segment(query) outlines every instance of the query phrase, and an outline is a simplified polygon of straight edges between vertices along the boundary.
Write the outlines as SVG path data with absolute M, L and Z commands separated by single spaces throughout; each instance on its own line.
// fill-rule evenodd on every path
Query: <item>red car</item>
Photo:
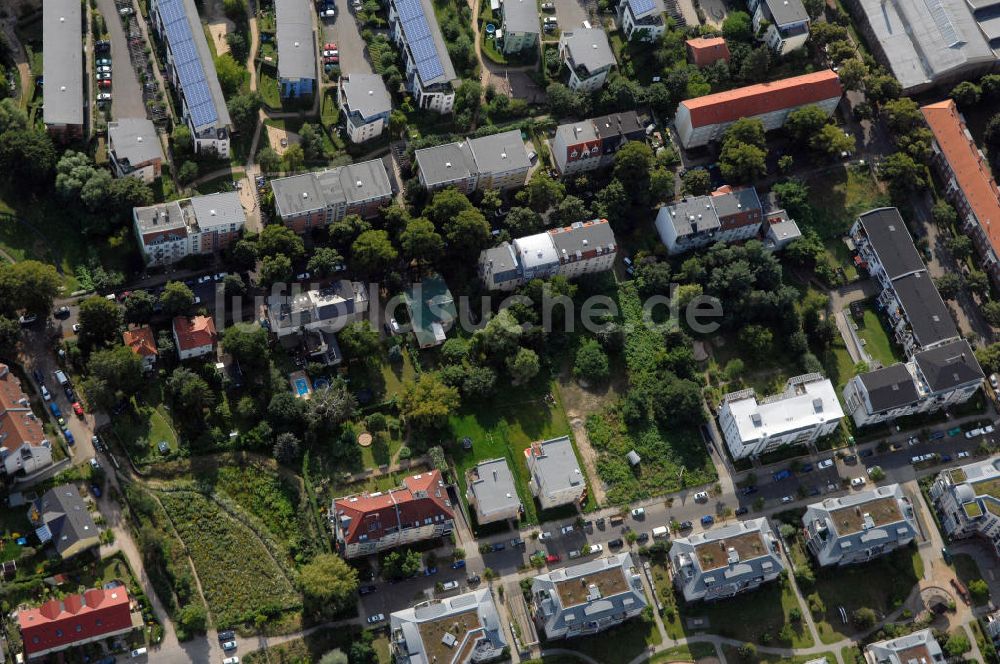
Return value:
M 336 43 L 325 43 L 323 49 L 325 51 L 329 50 L 333 51 L 338 50 L 338 47 Z
M 97 82 L 100 88 L 106 89 L 110 89 L 111 87 L 111 81 L 109 80 L 102 80 Z
M 325 64 L 339 64 L 339 56 L 333 55 L 335 56 L 328 56 L 323 59 Z
M 72 406 L 74 413 L 79 417 L 84 417 L 84 410 L 79 402 L 73 402 Z
M 561 559 L 559 555 L 555 554 L 550 554 L 546 556 L 546 562 L 549 563 L 555 563 L 560 561 Z

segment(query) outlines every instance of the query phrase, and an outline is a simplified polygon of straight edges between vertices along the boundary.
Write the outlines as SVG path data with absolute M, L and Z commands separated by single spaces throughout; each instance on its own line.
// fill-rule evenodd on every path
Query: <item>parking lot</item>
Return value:
M 596 2 L 590 2 L 583 0 L 553 0 L 555 7 L 555 15 L 558 21 L 558 26 L 561 31 L 569 31 L 575 28 L 582 27 L 582 22 L 597 17 L 597 6 Z M 545 15 L 552 16 L 552 12 L 544 12 Z
M 119 14 L 119 5 L 113 0 L 97 0 L 98 8 L 105 18 L 105 22 L 110 35 L 112 68 L 112 115 L 113 119 L 124 118 L 140 118 L 147 117 L 141 86 L 131 63 L 129 54 L 128 39 Z M 132 3 L 122 3 L 130 8 Z M 104 88 L 97 91 L 104 92 Z
M 335 42 L 338 46 L 341 72 L 345 74 L 356 73 L 374 73 L 365 53 L 365 45 L 359 30 L 359 25 L 355 18 L 355 14 L 350 8 L 350 0 L 335 0 L 337 14 L 334 20 L 326 19 L 321 19 L 321 32 L 323 36 L 323 43 Z

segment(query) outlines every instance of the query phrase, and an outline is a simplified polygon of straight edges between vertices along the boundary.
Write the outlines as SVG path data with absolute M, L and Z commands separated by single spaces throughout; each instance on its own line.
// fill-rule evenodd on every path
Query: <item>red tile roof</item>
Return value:
M 150 326 L 143 326 L 130 330 L 126 330 L 123 334 L 124 344 L 129 347 L 137 354 L 143 357 L 154 357 L 158 355 L 157 347 Z
M 729 61 L 731 56 L 728 46 L 724 38 L 720 37 L 700 37 L 687 40 L 686 42 L 688 53 L 692 63 L 700 67 L 707 66 L 719 60 Z
M 952 169 L 956 181 L 995 252 L 1000 253 L 1000 192 L 988 165 L 982 157 L 975 143 L 966 133 L 966 128 L 954 101 L 949 100 L 921 107 L 921 111 L 944 157 Z
M 10 371 L 8 365 L 0 364 L 0 437 L 3 447 L 12 452 L 20 448 L 26 443 L 39 446 L 46 438 L 41 421 L 33 414 L 27 397 L 22 390 L 20 382 Z
M 758 84 L 683 101 L 681 105 L 689 110 L 693 128 L 732 122 L 740 118 L 756 116 L 783 109 L 792 108 L 842 96 L 843 89 L 837 74 L 830 69 L 772 82 Z
M 173 321 L 174 333 L 178 341 L 178 350 L 184 351 L 214 344 L 217 338 L 216 329 L 212 318 L 204 316 L 196 316 L 192 317 L 176 317 Z
M 66 648 L 80 641 L 127 629 L 133 625 L 127 588 L 119 587 L 110 590 L 98 589 L 87 589 L 83 595 L 69 595 L 61 601 L 54 599 L 37 608 L 18 611 L 17 617 L 25 651 L 28 655 L 57 648 Z
M 364 494 L 337 499 L 335 508 L 342 525 L 345 543 L 357 543 L 364 534 L 367 541 L 378 541 L 386 530 L 412 527 L 416 523 L 422 524 L 428 518 L 440 522 L 438 516 L 451 521 L 454 517 L 440 471 L 434 471 L 406 477 L 401 487 L 377 494 Z

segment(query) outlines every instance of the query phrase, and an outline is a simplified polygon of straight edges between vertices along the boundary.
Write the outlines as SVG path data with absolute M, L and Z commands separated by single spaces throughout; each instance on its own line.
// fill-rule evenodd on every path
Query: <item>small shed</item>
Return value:
M 635 467 L 641 462 L 641 458 L 639 454 L 633 449 L 627 453 L 626 458 L 631 467 Z

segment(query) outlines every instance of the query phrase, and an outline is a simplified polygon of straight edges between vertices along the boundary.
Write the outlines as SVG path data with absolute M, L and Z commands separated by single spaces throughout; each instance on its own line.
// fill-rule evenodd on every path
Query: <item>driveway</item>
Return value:
M 359 73 L 366 74 L 375 73 L 367 58 L 364 41 L 361 37 L 358 23 L 355 19 L 355 14 L 349 9 L 351 0 L 335 0 L 337 15 L 333 21 L 326 19 L 321 19 L 320 28 L 324 43 L 335 42 L 338 46 L 340 58 L 340 67 L 343 74 Z
M 114 0 L 97 0 L 97 5 L 104 18 L 111 40 L 112 78 L 112 118 L 146 118 L 147 114 L 141 87 L 131 63 L 129 56 L 127 36 Z

